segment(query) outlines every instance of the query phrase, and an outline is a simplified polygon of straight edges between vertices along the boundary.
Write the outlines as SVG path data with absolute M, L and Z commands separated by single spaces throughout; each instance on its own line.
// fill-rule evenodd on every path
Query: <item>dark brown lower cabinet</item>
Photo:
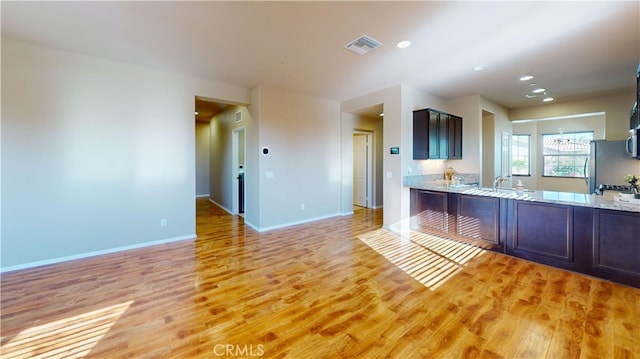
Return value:
M 500 235 L 505 231 L 500 229 L 507 223 L 500 209 L 501 201 L 506 201 L 499 198 L 456 194 L 444 192 L 411 189 L 411 219 L 412 229 L 428 233 L 434 234 L 461 241 L 490 250 L 504 252 L 504 240 Z
M 640 213 L 609 210 L 599 210 L 594 212 L 593 223 L 593 236 L 592 257 L 590 273 L 596 276 L 612 280 L 640 288 Z
M 640 213 L 520 200 L 411 189 L 411 219 L 412 229 L 441 236 L 517 257 L 586 274 L 640 288 Z
M 488 197 L 468 195 L 452 195 L 457 198 L 456 205 L 456 234 L 463 239 L 467 239 L 475 241 L 471 243 L 485 248 L 500 252 L 504 252 L 504 240 L 501 239 L 501 227 L 505 222 L 501 215 L 501 201 L 506 201 L 495 197 Z
M 411 190 L 411 222 L 412 228 L 430 233 L 434 231 L 444 233 L 448 233 L 449 229 L 448 220 L 448 193 L 444 192 L 427 191 L 423 190 Z
M 573 212 L 573 206 L 560 205 L 522 201 L 512 201 L 511 221 L 507 249 L 507 254 L 532 260 L 543 263 L 566 268 L 573 268 L 574 258 Z

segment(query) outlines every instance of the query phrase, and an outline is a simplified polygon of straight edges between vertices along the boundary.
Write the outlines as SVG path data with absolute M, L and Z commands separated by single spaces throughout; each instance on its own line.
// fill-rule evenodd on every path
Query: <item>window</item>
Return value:
M 590 142 L 593 138 L 593 132 L 577 132 L 575 133 L 565 133 L 542 135 L 543 151 L 543 176 L 550 177 L 560 177 L 581 178 L 585 178 L 585 164 L 588 159 L 590 150 Z
M 530 135 L 521 135 L 513 134 L 512 137 L 512 175 L 517 175 L 530 176 Z

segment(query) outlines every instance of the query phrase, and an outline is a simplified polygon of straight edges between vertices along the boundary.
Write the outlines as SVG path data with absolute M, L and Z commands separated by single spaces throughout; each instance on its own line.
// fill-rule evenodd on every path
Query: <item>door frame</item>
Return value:
M 366 136 L 367 140 L 367 155 L 366 164 L 367 168 L 366 173 L 366 208 L 375 208 L 375 200 L 374 195 L 375 181 L 374 168 L 375 164 L 374 157 L 374 131 L 353 129 L 352 142 L 353 144 L 353 136 L 360 135 Z M 352 185 L 353 193 L 355 193 L 355 180 Z M 354 147 L 351 158 L 353 159 L 355 151 Z M 352 159 L 352 169 L 355 165 Z M 355 176 L 355 170 L 354 172 L 354 178 Z
M 240 207 L 238 195 L 239 195 L 239 186 L 238 182 L 239 170 L 239 140 L 240 132 L 245 137 L 243 143 L 243 152 L 245 155 L 244 165 L 246 165 L 246 134 L 245 125 L 232 129 L 232 172 L 231 170 L 232 178 L 232 214 L 238 215 Z M 245 203 L 244 209 L 246 214 L 246 189 L 245 191 L 244 201 Z M 244 187 L 246 188 L 246 168 L 244 168 L 245 174 Z

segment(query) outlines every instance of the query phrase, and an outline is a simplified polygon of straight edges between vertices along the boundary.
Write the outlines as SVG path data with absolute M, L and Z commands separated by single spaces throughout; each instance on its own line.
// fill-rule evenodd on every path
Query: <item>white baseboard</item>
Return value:
M 231 210 L 230 210 L 221 204 L 210 198 L 209 197 L 209 201 L 217 206 L 221 208 L 228 213 L 232 215 L 234 215 Z
M 260 232 L 260 229 L 256 226 L 251 223 L 246 221 L 246 217 L 244 223 L 244 224 L 248 226 L 252 229 L 256 231 L 256 232 Z
M 290 222 L 282 224 L 269 227 L 262 228 L 256 229 L 257 231 L 261 232 L 278 229 L 287 227 L 300 224 L 321 220 L 334 217 L 341 216 L 339 215 L 341 214 L 337 213 L 335 214 L 331 214 L 329 215 L 312 218 L 299 221 Z
M 0 273 L 4 273 L 19 270 L 33 268 L 46 265 L 59 263 L 86 258 L 128 250 L 141 248 L 155 245 L 197 238 L 197 234 L 193 234 L 189 235 L 169 238 L 155 241 L 140 243 L 90 252 L 56 258 L 5 267 L 0 268 Z
M 210 194 L 203 194 L 199 195 L 196 195 L 196 198 L 199 198 L 210 197 Z

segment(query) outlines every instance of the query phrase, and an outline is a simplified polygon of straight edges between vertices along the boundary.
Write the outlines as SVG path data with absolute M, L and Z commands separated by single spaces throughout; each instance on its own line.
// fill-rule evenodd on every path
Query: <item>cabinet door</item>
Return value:
M 426 110 L 418 110 L 413 112 L 413 160 L 429 159 L 429 111 L 425 109 Z
M 448 220 L 447 193 L 443 192 L 435 192 L 412 189 L 412 202 L 415 202 L 411 212 L 412 220 L 412 226 L 419 230 L 435 230 L 439 232 L 448 233 Z
M 631 212 L 607 210 L 598 210 L 594 215 L 594 235 L 593 242 L 592 273 L 599 276 L 636 286 L 640 286 L 640 242 L 639 238 L 640 228 L 640 214 Z
M 634 107 L 635 109 L 635 116 L 631 116 L 631 129 L 640 128 L 640 65 L 639 63 L 636 75 L 636 86 L 637 84 L 636 91 L 637 91 L 636 98 L 636 102 Z
M 563 268 L 572 269 L 576 267 L 574 263 L 573 207 L 569 206 L 544 203 L 517 201 L 511 201 L 513 207 L 510 228 L 510 239 L 508 239 L 507 254 Z
M 462 159 L 462 118 L 457 116 L 449 115 L 448 124 L 448 159 Z
M 500 244 L 499 242 L 500 199 L 495 197 L 474 196 L 460 195 L 458 200 L 457 217 L 457 231 L 458 235 L 474 239 L 488 241 L 496 245 Z
M 449 135 L 448 137 L 449 129 L 449 115 L 447 114 L 441 113 L 439 118 L 438 141 L 438 157 L 436 158 L 443 159 L 447 159 L 449 154 Z
M 439 145 L 440 117 L 440 113 L 433 111 L 428 111 L 429 115 L 428 134 L 428 158 L 433 159 L 439 159 L 440 157 Z

